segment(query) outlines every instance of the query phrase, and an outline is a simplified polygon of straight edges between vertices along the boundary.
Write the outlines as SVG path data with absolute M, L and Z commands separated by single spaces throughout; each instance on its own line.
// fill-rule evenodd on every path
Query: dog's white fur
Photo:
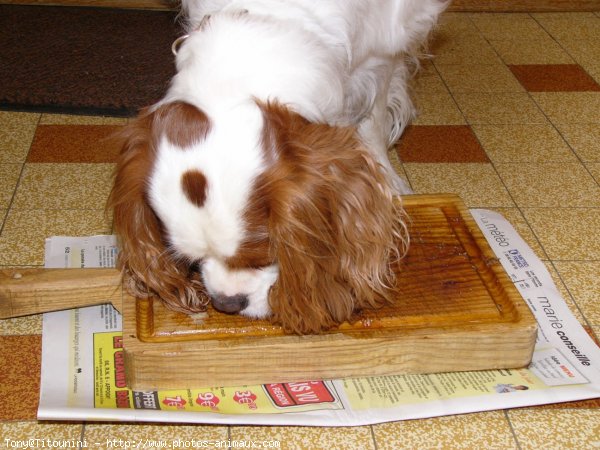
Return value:
M 164 99 L 155 107 L 175 101 L 184 101 L 199 107 L 211 120 L 212 128 L 205 141 L 183 152 L 165 139 L 160 145 L 155 166 L 149 182 L 149 201 L 164 225 L 173 251 L 179 257 L 203 261 L 202 274 L 208 292 L 213 295 L 234 296 L 240 294 L 247 296 L 249 304 L 242 314 L 260 318 L 269 314 L 268 291 L 277 278 L 277 265 L 257 270 L 229 270 L 221 261 L 233 255 L 244 236 L 243 210 L 247 203 L 251 184 L 264 168 L 264 153 L 260 147 L 263 117 L 256 101 L 277 101 L 311 121 L 342 126 L 357 126 L 361 141 L 385 168 L 391 185 L 398 193 L 409 193 L 410 189 L 391 167 L 387 157 L 388 149 L 415 113 L 407 88 L 422 44 L 447 2 L 431 0 L 183 0 L 183 10 L 189 35 L 180 47 L 176 58 L 177 72 Z M 181 174 L 193 168 L 199 168 L 208 180 L 208 195 L 202 209 L 190 203 L 181 192 Z

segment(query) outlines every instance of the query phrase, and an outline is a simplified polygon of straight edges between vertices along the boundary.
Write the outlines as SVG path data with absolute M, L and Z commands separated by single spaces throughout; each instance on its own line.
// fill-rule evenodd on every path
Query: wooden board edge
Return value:
M 537 334 L 536 326 L 520 327 L 508 325 L 501 330 L 495 330 L 491 335 L 485 336 L 475 330 L 449 331 L 434 334 L 378 337 L 348 341 L 347 337 L 335 345 L 335 340 L 319 339 L 308 342 L 294 348 L 284 343 L 273 344 L 260 347 L 260 361 L 248 360 L 247 356 L 251 348 L 251 342 L 241 346 L 222 345 L 210 346 L 204 345 L 194 350 L 187 348 L 173 349 L 170 344 L 168 351 L 160 344 L 145 344 L 145 350 L 141 350 L 130 344 L 125 344 L 125 361 L 128 384 L 131 389 L 185 389 L 212 386 L 231 386 L 356 377 L 433 373 L 459 371 L 520 368 L 528 365 L 531 359 Z
M 82 268 L 76 269 L 54 268 L 15 268 L 11 269 L 0 269 L 0 319 L 8 318 L 102 304 L 112 304 L 117 310 L 121 311 L 123 299 L 127 294 L 123 292 L 120 271 L 113 268 Z

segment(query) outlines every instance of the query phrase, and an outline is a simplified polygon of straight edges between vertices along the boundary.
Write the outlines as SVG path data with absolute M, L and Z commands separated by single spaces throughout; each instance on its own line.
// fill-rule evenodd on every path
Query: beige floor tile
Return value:
M 481 36 L 474 34 L 446 34 L 442 31 L 436 34 L 436 38 L 431 44 L 430 52 L 436 55 L 435 62 L 441 64 L 471 64 L 475 63 L 484 64 L 497 64 L 501 62 L 500 58 L 491 45 Z
M 600 206 L 600 187 L 590 175 L 583 165 L 579 163 L 554 163 L 542 164 L 522 163 L 514 164 L 496 164 L 496 169 L 518 206 L 525 207 L 578 207 L 591 206 L 596 207 Z
M 43 265 L 44 253 L 44 243 L 46 238 L 54 235 L 81 236 L 100 234 L 109 234 L 112 227 L 103 210 L 11 210 L 6 219 L 4 228 L 0 237 L 0 266 Z
M 576 153 L 582 161 L 589 162 L 600 162 L 600 124 L 578 124 L 558 123 L 557 128 L 565 140 Z
M 124 125 L 128 122 L 127 118 L 118 117 L 102 116 L 76 115 L 58 114 L 42 114 L 40 121 L 40 124 L 47 125 Z
M 547 32 L 527 13 L 510 13 L 506 14 L 502 13 L 497 14 L 483 13 L 470 14 L 472 21 L 485 38 L 494 40 L 526 40 L 548 38 Z
M 522 450 L 578 450 L 598 448 L 600 444 L 600 409 L 522 409 L 509 411 L 509 418 L 516 437 Z
M 165 424 L 85 424 L 84 437 L 88 443 L 90 448 L 101 450 L 115 448 L 127 448 L 119 445 L 119 440 L 132 443 L 129 448 L 214 448 L 215 441 L 228 441 L 228 428 L 224 426 L 173 425 Z M 201 441 L 214 444 L 211 446 L 203 447 Z
M 571 124 L 575 123 L 582 124 L 600 124 L 600 92 L 539 92 L 531 94 L 535 101 L 554 124 Z
M 415 93 L 414 99 L 417 110 L 417 117 L 413 124 L 418 125 L 462 125 L 466 124 L 464 117 L 449 93 L 447 92 L 419 92 Z
M 402 163 L 399 158 L 398 154 L 395 149 L 388 152 L 388 157 L 393 168 L 400 177 L 410 185 L 407 175 Z
M 546 119 L 536 105 L 526 93 L 494 93 L 490 94 L 478 93 L 455 93 L 454 97 L 460 109 L 465 116 L 468 123 L 472 125 L 483 124 L 542 124 L 546 123 Z
M 22 168 L 21 164 L 0 164 L 0 209 L 8 208 L 13 197 Z
M 558 261 L 554 263 L 567 288 L 589 323 L 595 326 L 600 325 L 600 261 Z
M 20 209 L 104 209 L 112 184 L 113 164 L 66 164 L 44 163 L 26 163 L 13 207 Z
M 539 241 L 533 232 L 518 208 L 502 208 L 494 207 L 493 210 L 503 215 L 515 229 L 519 235 L 531 248 L 537 257 L 542 260 L 549 259 Z
M 600 163 L 587 163 L 586 166 L 598 184 L 600 184 Z
M 451 450 L 468 449 L 505 450 L 518 448 L 511 432 L 508 421 L 502 411 L 489 412 L 410 421 L 394 422 L 373 426 L 378 450 L 417 449 L 421 450 L 436 449 L 446 449 Z
M 548 36 L 539 38 L 534 40 L 500 40 L 494 39 L 490 40 L 490 44 L 499 55 L 504 63 L 509 64 L 571 64 L 574 62 L 572 57 L 552 38 Z
M 42 315 L 38 314 L 34 315 L 8 319 L 0 320 L 0 335 L 19 335 L 42 334 Z
M 479 207 L 510 207 L 515 206 L 507 191 L 490 164 L 466 163 L 445 164 L 425 163 L 405 163 L 404 167 L 411 185 L 417 194 L 454 193 L 460 195 L 467 206 L 472 208 Z
M 586 64 L 581 64 L 585 71 L 599 84 L 600 84 L 600 60 L 596 61 L 592 62 L 594 63 Z
M 467 14 L 455 12 L 444 12 L 441 16 L 435 29 L 438 32 L 442 32 L 450 34 L 459 35 L 474 34 L 479 36 L 480 32 L 471 19 L 471 17 Z
M 597 237 L 600 226 L 600 208 L 522 208 L 523 214 L 541 243 L 551 260 L 600 260 L 600 241 Z
M 30 113 L 10 112 L 0 111 L 0 163 L 20 163 L 24 162 L 34 136 L 35 131 L 40 115 L 35 113 Z
M 559 40 L 568 39 L 578 39 L 583 40 L 600 39 L 600 25 L 597 17 L 591 12 L 584 12 L 580 13 L 537 13 L 532 15 L 535 20 L 540 23 L 543 28 L 548 31 L 551 35 Z
M 78 440 L 81 445 L 82 424 L 53 423 L 26 421 L 28 422 L 0 422 L 0 448 L 12 449 L 19 448 L 21 449 L 28 448 L 26 442 L 30 439 L 37 439 L 40 441 L 33 441 L 34 446 L 29 448 L 78 448 Z
M 249 440 L 258 442 L 267 441 L 279 441 L 283 450 L 300 449 L 304 450 L 321 449 L 349 449 L 375 449 L 371 428 L 367 426 L 361 427 L 328 427 L 324 428 L 312 427 L 282 427 L 278 426 L 266 427 L 231 427 L 231 440 Z
M 585 69 L 590 69 L 600 66 L 600 39 L 596 39 L 592 40 L 588 39 L 583 40 L 579 39 L 566 38 L 561 40 L 561 44 L 565 49 L 573 58 L 573 59 Z
M 574 162 L 578 160 L 570 147 L 550 123 L 526 125 L 515 124 L 503 125 L 475 125 L 471 127 L 491 160 L 496 163 L 518 163 L 522 162 L 539 163 L 564 162 Z
M 434 65 L 432 61 L 426 60 L 428 61 L 423 62 L 420 69 L 412 83 L 412 88 L 414 92 L 437 93 L 441 93 L 448 94 L 448 90 L 445 84 Z
M 449 89 L 451 93 L 477 93 L 510 92 L 524 92 L 524 89 L 511 72 L 504 64 L 482 65 L 473 63 L 468 65 L 463 64 L 459 65 L 436 64 L 436 66 Z

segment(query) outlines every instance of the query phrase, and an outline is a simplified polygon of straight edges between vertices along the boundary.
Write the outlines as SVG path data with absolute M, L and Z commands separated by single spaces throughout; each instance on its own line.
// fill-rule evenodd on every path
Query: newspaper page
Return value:
M 355 378 L 336 380 L 314 380 L 256 386 L 212 387 L 167 391 L 138 392 L 128 389 L 124 371 L 120 314 L 109 305 L 45 314 L 43 322 L 42 380 L 38 418 L 42 420 L 108 420 L 192 423 L 351 426 L 577 400 L 600 397 L 600 350 L 570 312 L 544 265 L 504 218 L 492 211 L 478 209 L 471 212 L 499 260 L 536 317 L 539 327 L 538 337 L 532 362 L 528 368 L 466 372 Z M 46 267 L 104 267 L 114 264 L 117 249 L 114 236 L 96 236 L 89 238 L 52 238 L 47 241 Z

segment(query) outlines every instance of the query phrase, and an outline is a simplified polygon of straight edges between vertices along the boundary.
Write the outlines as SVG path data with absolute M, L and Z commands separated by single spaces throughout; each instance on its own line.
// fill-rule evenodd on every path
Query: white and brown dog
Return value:
M 270 316 L 288 331 L 299 333 L 318 332 L 350 318 L 356 309 L 377 306 L 389 300 L 394 286 L 393 262 L 408 240 L 400 206 L 393 195 L 410 191 L 386 159 L 389 146 L 398 138 L 414 111 L 407 87 L 422 46 L 447 1 L 432 0 L 182 0 L 188 35 L 175 46 L 177 71 L 163 100 L 142 112 L 127 128 L 110 200 L 116 232 L 121 238 L 120 266 L 131 280 L 134 295 L 157 295 L 172 309 L 192 313 L 204 310 L 209 299 L 217 310 L 259 318 Z

